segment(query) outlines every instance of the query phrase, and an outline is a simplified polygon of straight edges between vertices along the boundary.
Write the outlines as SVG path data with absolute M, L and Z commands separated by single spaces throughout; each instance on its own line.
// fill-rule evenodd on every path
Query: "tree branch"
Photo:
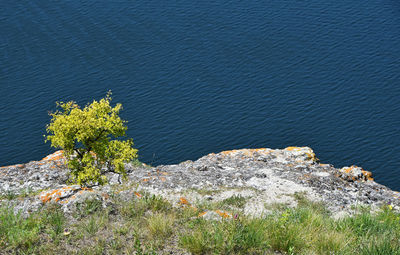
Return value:
M 83 156 L 79 150 L 78 148 L 74 148 L 74 151 L 77 152 L 77 153 L 79 156 L 81 160 L 83 158 Z
M 88 139 L 88 142 L 96 142 L 106 130 L 106 129 L 103 128 L 95 139 Z M 87 147 L 87 152 L 90 152 L 92 148 L 92 146 L 87 146 L 88 148 Z

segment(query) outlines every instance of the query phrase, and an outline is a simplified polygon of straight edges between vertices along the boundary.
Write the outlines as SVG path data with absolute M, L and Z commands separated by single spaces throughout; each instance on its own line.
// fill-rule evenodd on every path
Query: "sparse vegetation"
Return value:
M 42 190 L 40 190 L 32 191 L 32 190 L 28 188 L 29 189 L 22 189 L 16 192 L 11 191 L 7 191 L 6 193 L 0 195 L 0 200 L 7 200 L 20 199 L 28 197 L 31 197 L 40 194 Z
M 332 218 L 322 205 L 308 201 L 302 194 L 295 195 L 298 202 L 298 208 L 278 207 L 272 213 L 261 218 L 252 218 L 244 216 L 240 210 L 234 212 L 235 217 L 216 221 L 208 220 L 198 217 L 199 211 L 189 207 L 174 207 L 162 198 L 144 193 L 142 197 L 125 201 L 118 199 L 118 194 L 113 197 L 115 204 L 110 208 L 104 208 L 92 200 L 85 203 L 73 218 L 67 218 L 58 206 L 47 206 L 25 218 L 19 214 L 14 214 L 13 209 L 3 206 L 0 210 L 0 254 L 156 254 L 166 249 L 175 253 L 189 252 L 193 254 L 276 254 L 275 251 L 286 254 L 400 254 L 400 215 L 392 210 L 390 206 L 386 206 L 376 213 L 371 213 L 368 208 L 362 208 L 355 215 L 336 220 Z M 222 201 L 208 204 L 209 209 L 224 205 L 241 208 L 246 198 L 235 196 Z
M 239 195 L 233 195 L 233 196 L 223 200 L 219 203 L 221 207 L 222 207 L 225 209 L 229 209 L 229 207 L 243 208 L 245 206 L 246 202 L 246 198 Z

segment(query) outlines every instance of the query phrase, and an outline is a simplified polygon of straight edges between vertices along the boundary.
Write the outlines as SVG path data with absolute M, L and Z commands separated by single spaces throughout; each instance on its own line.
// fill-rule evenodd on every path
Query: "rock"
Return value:
M 355 181 L 359 180 L 364 181 L 373 181 L 372 174 L 371 172 L 367 171 L 366 171 L 360 167 L 354 165 L 349 167 L 344 167 L 338 171 L 341 173 L 341 177 L 349 181 Z
M 232 215 L 227 212 L 218 210 L 214 211 L 207 211 L 200 213 L 198 217 L 200 217 L 207 220 L 211 220 L 220 221 L 224 219 L 231 219 L 232 217 Z
M 56 203 L 60 205 L 62 209 L 65 213 L 71 213 L 75 212 L 77 208 L 83 204 L 88 200 L 96 200 L 100 202 L 104 208 L 108 205 L 110 201 L 108 193 L 93 189 L 87 188 L 82 188 L 76 185 L 74 186 L 63 186 L 59 188 L 42 192 L 39 196 L 41 201 L 43 205 L 50 203 Z
M 276 150 L 266 148 L 234 150 L 208 154 L 195 161 L 186 161 L 176 165 L 161 165 L 156 167 L 142 166 L 137 167 L 127 163 L 128 182 L 120 186 L 118 175 L 108 174 L 110 184 L 92 189 L 83 189 L 77 186 L 67 186 L 68 172 L 61 151 L 56 152 L 39 161 L 33 161 L 26 164 L 0 167 L 0 204 L 7 204 L 26 214 L 36 210 L 47 203 L 57 203 L 62 206 L 65 213 L 71 213 L 86 200 L 95 200 L 105 207 L 112 205 L 114 195 L 123 200 L 140 199 L 141 195 L 138 190 L 161 196 L 170 201 L 176 206 L 189 206 L 196 208 L 191 203 L 185 204 L 179 199 L 185 197 L 186 201 L 201 202 L 211 200 L 218 201 L 240 194 L 247 198 L 243 212 L 250 215 L 259 216 L 268 212 L 268 204 L 284 203 L 290 206 L 296 206 L 296 196 L 300 193 L 311 200 L 324 202 L 333 215 L 344 215 L 350 213 L 355 205 L 363 204 L 375 207 L 389 204 L 395 209 L 400 207 L 400 194 L 374 181 L 371 173 L 357 166 L 346 167 L 338 169 L 328 164 L 321 164 L 310 147 L 290 147 Z M 204 213 L 205 217 L 216 218 L 221 216 L 215 211 Z

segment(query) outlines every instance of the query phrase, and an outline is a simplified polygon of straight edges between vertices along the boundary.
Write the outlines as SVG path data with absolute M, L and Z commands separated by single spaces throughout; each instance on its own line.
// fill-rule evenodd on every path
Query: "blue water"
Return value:
M 79 1 L 19 0 L 0 2 L 0 166 L 40 159 L 54 150 L 44 143 L 45 126 L 49 121 L 48 111 L 55 109 L 55 101 L 74 100 L 83 105 L 92 100 L 103 98 L 108 90 L 113 90 L 114 102 L 121 102 L 125 108 L 121 116 L 128 121 L 128 135 L 133 138 L 140 154 L 140 160 L 154 165 L 176 163 L 226 149 L 263 147 L 282 148 L 292 145 L 312 147 L 322 162 L 331 163 L 338 167 L 355 164 L 373 172 L 376 181 L 400 191 L 400 2 L 393 0 L 376 0 L 330 1 L 318 0 L 296 1 L 181 1 L 127 1 L 83 0 Z

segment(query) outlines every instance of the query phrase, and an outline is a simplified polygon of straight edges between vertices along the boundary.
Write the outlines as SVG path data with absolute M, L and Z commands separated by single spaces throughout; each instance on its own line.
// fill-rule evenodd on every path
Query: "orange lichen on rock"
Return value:
M 318 158 L 317 160 L 316 156 L 314 152 L 307 152 L 305 153 L 308 157 L 308 158 L 314 161 L 318 161 Z
M 319 161 L 312 149 L 308 147 L 299 147 L 291 146 L 286 148 L 283 150 L 304 153 L 308 158 L 309 159 L 315 162 Z M 297 159 L 296 162 L 298 162 L 302 161 L 301 159 Z
M 16 165 L 7 165 L 9 166 L 4 166 L 4 168 L 7 168 L 16 167 Z M 2 168 L 3 168 L 3 167 L 2 166 Z
M 43 195 L 40 196 L 41 201 L 44 203 L 45 203 L 51 200 L 51 196 L 56 192 L 54 190 L 53 192 L 47 193 Z
M 255 152 L 260 153 L 266 154 L 270 153 L 270 150 L 266 148 L 258 148 L 254 149 L 248 149 L 234 150 L 222 151 L 221 154 L 225 156 L 231 156 L 238 153 L 242 153 L 246 156 L 249 157 L 253 157 Z
M 267 154 L 271 152 L 265 148 L 257 148 L 255 149 L 244 149 L 243 152 L 246 156 L 253 157 L 254 155 L 254 153 L 260 153 Z
M 55 165 L 60 166 L 64 163 L 65 159 L 63 152 L 63 150 L 61 150 L 54 152 L 54 153 L 47 156 L 37 163 L 40 165 L 43 165 L 49 162 L 53 162 Z M 52 168 L 55 168 L 55 166 L 52 166 Z
M 180 197 L 180 202 L 179 203 L 183 205 L 190 205 L 190 204 L 186 198 L 182 197 Z
M 44 203 L 50 202 L 52 201 L 61 203 L 63 201 L 59 201 L 64 197 L 66 197 L 68 196 L 73 192 L 77 190 L 77 188 L 75 188 L 67 186 L 59 189 L 57 189 L 50 191 L 45 191 L 41 193 L 40 198 L 43 204 Z M 74 197 L 73 195 L 71 198 Z
M 217 210 L 214 212 L 218 213 L 221 217 L 226 218 L 231 218 L 232 216 L 228 213 L 223 211 Z
M 61 150 L 54 152 L 54 153 L 47 156 L 40 161 L 56 161 L 65 159 L 64 155 L 63 154 L 63 150 Z
M 364 170 L 360 167 L 353 165 L 348 167 L 343 167 L 343 170 L 348 174 L 353 172 L 358 169 L 361 169 L 362 172 Z
M 58 192 L 60 191 L 56 189 L 57 190 L 54 190 L 50 192 L 45 193 L 40 196 L 41 201 L 44 203 L 49 202 L 52 198 L 52 196 Z
M 182 197 L 180 197 L 179 202 L 180 205 L 191 209 L 195 211 L 199 210 L 198 209 L 190 204 L 186 198 Z
M 238 152 L 238 150 L 229 150 L 227 151 L 222 151 L 221 154 L 225 156 L 227 156 Z
M 364 170 L 362 170 L 362 174 L 368 179 L 366 180 L 373 181 L 374 180 L 372 176 L 372 172 Z
M 151 180 L 156 180 L 158 179 L 162 181 L 163 182 L 167 181 L 166 180 L 166 178 L 161 176 L 160 175 L 160 174 L 165 175 L 169 175 L 165 172 L 160 172 L 158 169 L 157 171 L 157 175 L 155 176 L 150 173 L 146 174 L 148 175 L 148 177 L 141 180 L 143 182 L 149 182 Z
M 286 147 L 285 150 L 290 151 L 299 151 L 303 148 L 299 147 L 291 146 L 290 147 Z
M 369 171 L 367 171 L 362 168 L 355 165 L 353 165 L 349 167 L 344 167 L 340 170 L 343 172 L 349 175 L 354 175 L 350 178 L 354 181 L 358 180 L 373 181 L 372 173 Z
M 346 174 L 347 173 L 348 174 L 354 170 L 354 166 L 350 166 L 352 167 L 343 168 Z
M 14 165 L 4 166 L 0 167 L 0 169 L 5 168 L 12 168 L 10 167 L 19 168 L 23 168 L 26 166 L 23 164 L 16 164 Z
M 203 211 L 205 212 L 201 212 L 199 215 L 198 213 L 198 217 L 201 217 L 207 214 L 207 211 Z

